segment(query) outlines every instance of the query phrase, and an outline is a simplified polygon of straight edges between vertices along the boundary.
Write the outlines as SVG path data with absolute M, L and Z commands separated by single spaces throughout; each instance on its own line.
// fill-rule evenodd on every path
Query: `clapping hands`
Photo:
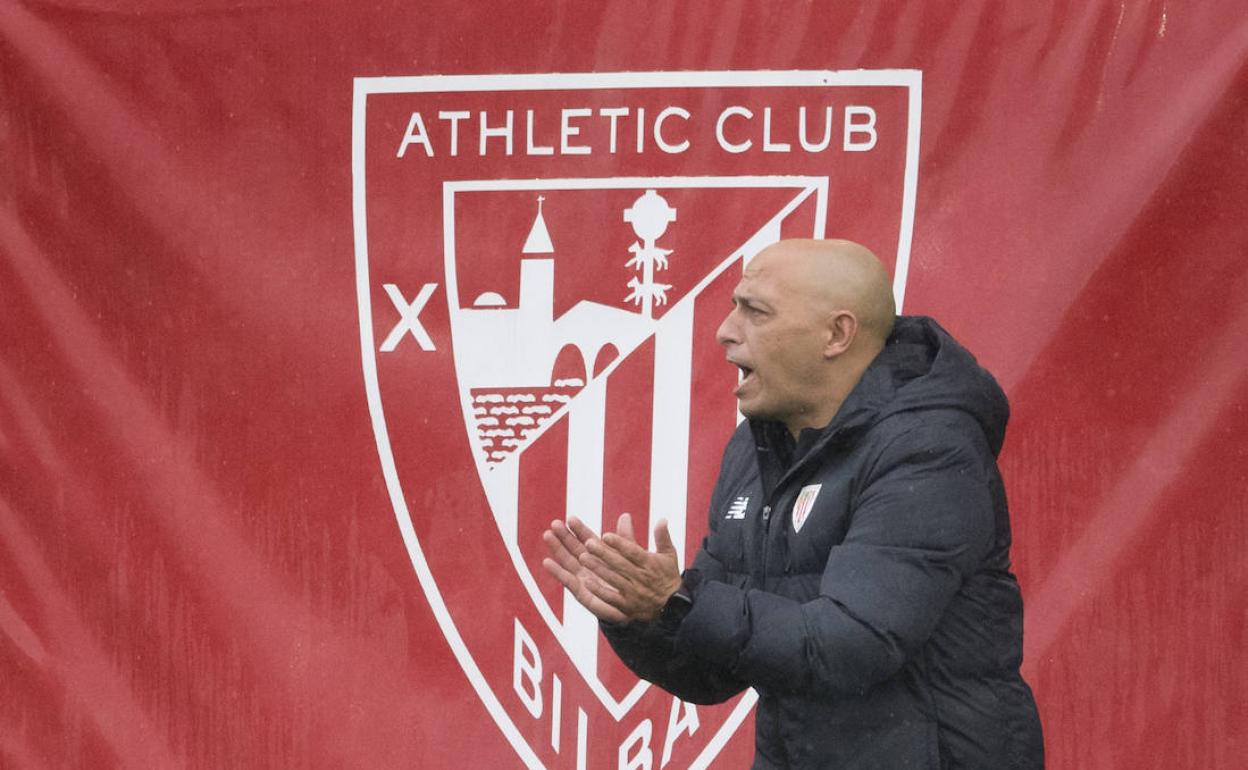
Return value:
M 602 621 L 617 623 L 655 619 L 681 583 L 678 557 L 665 520 L 656 521 L 654 532 L 655 552 L 648 551 L 637 543 L 630 514 L 620 515 L 615 532 L 605 533 L 601 538 L 573 516 L 565 523 L 556 519 L 542 535 L 550 556 L 543 561 L 543 567 L 569 590 L 576 600 Z

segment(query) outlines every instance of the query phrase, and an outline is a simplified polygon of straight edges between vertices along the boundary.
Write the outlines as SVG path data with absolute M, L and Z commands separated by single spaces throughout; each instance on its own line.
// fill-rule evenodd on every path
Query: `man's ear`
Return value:
M 839 310 L 834 312 L 828 317 L 823 351 L 824 357 L 830 359 L 842 354 L 850 348 L 859 330 L 859 322 L 855 315 L 849 310 Z

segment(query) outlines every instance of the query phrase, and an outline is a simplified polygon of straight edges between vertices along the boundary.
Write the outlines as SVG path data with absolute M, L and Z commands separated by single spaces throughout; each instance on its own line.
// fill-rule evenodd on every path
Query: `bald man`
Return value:
M 971 355 L 929 318 L 896 316 L 888 273 L 867 248 L 848 241 L 781 241 L 759 253 L 745 268 L 717 337 L 741 375 L 735 394 L 745 418 L 726 448 L 710 511 L 709 532 L 691 568 L 681 574 L 665 521 L 656 523 L 653 552 L 639 546 L 628 515 L 621 516 L 616 531 L 599 536 L 575 519 L 554 522 L 544 536 L 550 555 L 544 567 L 598 617 L 614 650 L 634 672 L 692 703 L 716 703 L 752 686 L 759 692 L 754 768 L 1039 768 L 1044 765 L 1040 725 L 1032 694 L 1020 674 L 1023 604 L 1009 565 L 1010 527 L 997 461 L 1009 411 L 1003 392 Z

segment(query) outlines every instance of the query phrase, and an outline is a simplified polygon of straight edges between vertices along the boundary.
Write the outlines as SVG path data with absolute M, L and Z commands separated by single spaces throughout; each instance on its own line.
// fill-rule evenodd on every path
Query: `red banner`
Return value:
M 1248 506 L 1248 269 L 1248 22 L 1235 2 L 1042 5 L 881 3 L 846 8 L 790 4 L 355 4 L 79 0 L 0 7 L 0 458 L 0 765 L 7 767 L 744 767 L 752 755 L 752 692 L 718 706 L 693 706 L 635 679 L 599 638 L 593 621 L 541 572 L 540 529 L 569 511 L 605 527 L 626 511 L 644 523 L 666 517 L 685 561 L 696 551 L 723 442 L 736 423 L 730 367 L 713 337 L 743 263 L 779 237 L 845 237 L 867 244 L 890 268 L 903 311 L 935 316 L 998 377 L 1013 407 L 1002 463 L 1012 513 L 1013 561 L 1025 597 L 1025 672 L 1040 707 L 1050 768 L 1237 767 L 1244 752 Z

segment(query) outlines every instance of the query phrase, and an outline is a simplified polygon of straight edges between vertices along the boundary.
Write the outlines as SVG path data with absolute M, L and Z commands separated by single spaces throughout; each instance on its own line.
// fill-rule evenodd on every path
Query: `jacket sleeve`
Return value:
M 621 661 L 636 674 L 688 702 L 703 704 L 722 702 L 745 689 L 749 685 L 738 679 L 724 662 L 706 659 L 687 647 L 677 648 L 676 631 L 656 621 L 621 624 L 600 623 L 602 631 Z M 711 512 L 722 510 L 729 495 L 730 480 L 741 477 L 752 455 L 752 443 L 747 432 L 740 432 L 725 450 L 721 470 L 712 495 Z M 727 583 L 730 579 L 723 563 L 714 551 L 715 531 L 719 523 L 719 516 L 709 515 L 710 535 L 704 539 L 691 567 L 699 572 L 700 585 L 694 597 L 694 608 L 699 604 L 702 591 L 711 583 Z M 742 446 L 749 447 L 749 451 L 742 450 Z
M 721 703 L 749 686 L 735 677 L 727 666 L 695 655 L 692 650 L 678 648 L 676 644 L 676 630 L 664 627 L 662 623 L 655 621 L 623 624 L 600 623 L 604 635 L 622 662 L 638 676 L 657 685 L 685 701 L 698 704 Z M 709 581 L 718 581 L 723 575 L 722 568 L 703 546 L 693 565 L 703 579 L 698 595 Z M 695 594 L 694 607 L 700 601 Z
M 963 425 L 922 424 L 897 435 L 882 449 L 858 492 L 845 540 L 830 550 L 817 599 L 803 603 L 760 590 L 744 590 L 719 582 L 706 583 L 678 631 L 674 646 L 680 655 L 695 657 L 724 670 L 733 678 L 772 692 L 859 692 L 894 675 L 930 636 L 954 595 L 987 555 L 993 541 L 994 517 L 987 465 L 993 457 L 977 432 L 971 437 Z

